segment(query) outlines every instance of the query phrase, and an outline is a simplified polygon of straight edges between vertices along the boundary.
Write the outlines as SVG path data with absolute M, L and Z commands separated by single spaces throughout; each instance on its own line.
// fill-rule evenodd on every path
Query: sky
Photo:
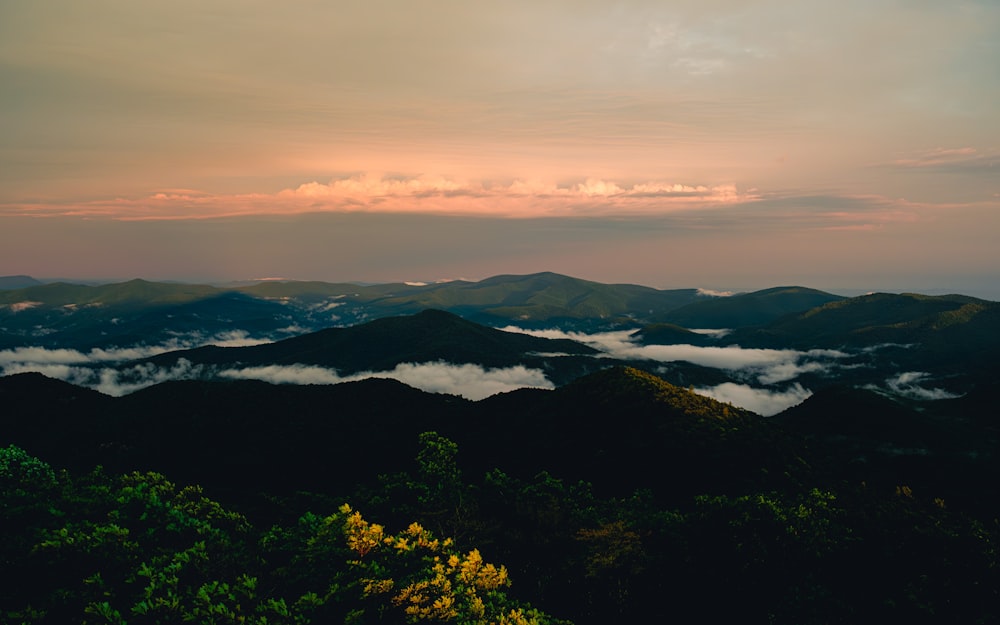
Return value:
M 796 284 L 829 290 L 959 292 L 1000 300 L 1000 11 L 1000 2 L 907 0 L 647 0 L 365 1 L 175 0 L 5 0 L 0 3 L 0 275 L 28 274 L 37 278 L 227 280 L 267 277 L 364 282 L 483 278 L 497 274 L 554 271 L 587 279 L 671 288 L 747 289 Z

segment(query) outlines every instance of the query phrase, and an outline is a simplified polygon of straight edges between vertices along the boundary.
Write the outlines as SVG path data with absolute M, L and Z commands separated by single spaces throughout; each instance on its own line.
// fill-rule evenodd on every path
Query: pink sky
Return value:
M 998 297 L 1000 250 L 999 116 L 1000 5 L 987 1 L 913 2 L 575 1 L 490 3 L 365 1 L 276 3 L 256 0 L 146 4 L 123 0 L 14 2 L 0 6 L 0 273 L 41 277 L 235 279 L 264 275 L 343 281 L 419 280 L 552 270 L 587 278 L 667 286 L 763 287 L 792 282 L 830 289 L 953 289 Z

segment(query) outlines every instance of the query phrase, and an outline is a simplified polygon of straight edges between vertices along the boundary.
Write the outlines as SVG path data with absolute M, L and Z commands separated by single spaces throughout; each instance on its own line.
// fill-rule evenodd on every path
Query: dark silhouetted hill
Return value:
M 165 354 L 149 359 L 156 364 L 170 365 L 182 357 L 194 363 L 224 366 L 247 366 L 304 364 L 334 368 L 342 374 L 390 370 L 402 363 L 444 362 L 454 364 L 472 363 L 488 368 L 507 367 L 523 364 L 540 367 L 547 354 L 558 353 L 588 358 L 598 353 L 593 348 L 565 339 L 548 339 L 494 329 L 471 322 L 445 311 L 427 310 L 414 315 L 384 318 L 346 328 L 332 328 L 263 345 L 234 348 L 207 347 Z M 562 356 L 553 359 L 557 366 L 575 367 L 573 359 Z
M 43 284 L 41 282 L 27 275 L 14 275 L 10 276 L 0 276 L 0 290 L 5 290 L 22 289 Z
M 771 288 L 759 291 L 727 297 L 714 298 L 697 301 L 664 313 L 655 317 L 659 321 L 671 323 L 688 328 L 735 328 L 764 325 L 789 314 L 803 312 L 828 303 L 843 300 L 843 297 L 817 290 L 798 286 L 788 286 Z

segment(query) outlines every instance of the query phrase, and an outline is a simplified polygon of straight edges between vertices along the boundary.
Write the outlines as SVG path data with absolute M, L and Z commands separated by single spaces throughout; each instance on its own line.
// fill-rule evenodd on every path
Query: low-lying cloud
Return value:
M 764 416 L 772 416 L 800 403 L 812 395 L 812 391 L 804 388 L 797 382 L 785 390 L 774 390 L 755 388 L 742 384 L 728 382 L 712 387 L 699 388 L 693 389 L 696 393 L 710 397 L 719 401 L 745 408 Z
M 42 302 L 32 301 L 22 301 L 20 302 L 13 303 L 6 306 L 12 313 L 16 313 L 31 309 L 42 305 Z
M 955 398 L 960 396 L 939 388 L 926 388 L 920 384 L 930 380 L 930 375 L 925 372 L 903 372 L 886 380 L 885 389 L 870 385 L 865 388 L 879 392 L 887 392 L 905 398 L 923 401 L 930 401 Z
M 159 345 L 140 345 L 129 347 L 94 348 L 85 352 L 76 349 L 33 347 L 19 347 L 0 351 L 0 375 L 23 371 L 31 371 L 32 366 L 42 366 L 54 364 L 77 365 L 138 360 L 173 351 L 211 345 L 222 347 L 240 347 L 257 345 L 270 342 L 270 339 L 257 338 L 251 337 L 245 330 L 233 330 L 207 336 L 197 333 L 182 335 Z
M 206 374 L 205 368 L 182 358 L 170 367 L 160 367 L 150 363 L 144 363 L 122 368 L 107 366 L 90 366 L 53 363 L 16 363 L 2 367 L 2 375 L 12 375 L 22 373 L 39 373 L 48 377 L 61 380 L 79 386 L 89 388 L 111 396 L 122 396 L 147 387 L 167 381 L 204 378 Z
M 128 362 L 145 359 L 168 352 L 208 345 L 224 347 L 239 347 L 266 343 L 270 340 L 251 337 L 245 330 L 233 330 L 206 337 L 199 333 L 180 335 L 165 343 L 153 346 L 142 345 L 123 348 L 96 348 L 86 351 L 60 348 L 24 347 L 0 350 L 0 376 L 28 373 L 36 373 L 99 391 L 108 395 L 119 396 L 165 381 L 206 377 L 211 372 L 200 366 L 196 366 L 181 357 L 173 367 L 162 368 L 150 363 L 141 363 L 128 366 Z
M 837 360 L 847 357 L 846 353 L 836 350 L 817 350 L 802 351 L 787 349 L 749 349 L 736 346 L 698 346 L 687 344 L 665 345 L 643 345 L 635 342 L 631 330 L 589 334 L 552 329 L 548 330 L 528 330 L 508 325 L 502 330 L 555 339 L 570 339 L 590 346 L 602 352 L 604 356 L 626 360 L 647 360 L 659 362 L 687 361 L 694 364 L 736 372 L 755 378 L 759 383 L 769 385 L 791 380 L 804 373 L 823 373 L 835 365 Z
M 426 363 L 402 363 L 388 371 L 370 371 L 341 377 L 335 370 L 323 367 L 306 365 L 274 365 L 226 369 L 219 371 L 217 375 L 232 379 L 256 379 L 278 384 L 334 384 L 376 377 L 394 379 L 413 387 L 428 392 L 458 395 L 474 401 L 499 393 L 527 387 L 549 389 L 555 388 L 540 370 L 526 368 L 521 365 L 505 368 L 487 369 L 475 364 L 452 364 L 439 361 Z
M 475 401 L 499 393 L 526 387 L 548 389 L 555 388 L 542 371 L 521 365 L 505 368 L 487 369 L 475 364 L 453 364 L 444 362 L 402 363 L 388 371 L 369 371 L 344 376 L 330 368 L 300 364 L 245 367 L 217 368 L 194 364 L 182 357 L 171 367 L 160 367 L 153 363 L 121 364 L 132 360 L 144 358 L 171 350 L 158 346 L 108 350 L 96 349 L 85 352 L 69 349 L 21 348 L 0 351 L 0 376 L 32 372 L 114 396 L 122 396 L 159 383 L 177 380 L 223 378 L 260 380 L 276 384 L 335 384 L 375 377 L 390 378 L 427 392 L 453 394 Z M 238 343 L 246 339 L 235 334 L 227 340 Z

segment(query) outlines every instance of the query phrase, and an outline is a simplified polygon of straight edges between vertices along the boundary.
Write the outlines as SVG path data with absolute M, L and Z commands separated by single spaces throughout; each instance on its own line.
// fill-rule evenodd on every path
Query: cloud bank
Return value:
M 94 348 L 86 352 L 74 349 L 33 347 L 19 347 L 0 351 L 0 370 L 15 367 L 26 367 L 49 364 L 80 365 L 113 362 L 121 362 L 144 359 L 168 352 L 210 345 L 222 347 L 242 347 L 269 343 L 270 339 L 252 337 L 249 333 L 243 330 L 232 330 L 209 336 L 196 332 L 192 333 L 178 334 L 174 339 L 158 345 L 139 345 L 123 348 L 116 347 L 104 348 Z
M 759 199 L 755 190 L 741 190 L 733 183 L 709 185 L 656 181 L 632 183 L 593 178 L 580 182 L 560 184 L 519 179 L 504 183 L 423 175 L 391 178 L 374 173 L 321 182 L 313 181 L 271 193 L 218 194 L 185 189 L 160 191 L 144 197 L 108 199 L 66 203 L 0 204 L 0 215 L 18 215 L 97 217 L 125 220 L 167 220 L 323 212 L 364 212 L 466 215 L 523 218 L 568 215 L 644 215 L 750 202 Z
M 812 391 L 804 388 L 797 382 L 785 390 L 774 390 L 754 388 L 747 385 L 727 382 L 713 387 L 695 388 L 695 392 L 717 400 L 751 410 L 765 417 L 772 416 L 800 403 L 812 395 Z
M 849 355 L 838 350 L 817 350 L 801 351 L 786 349 L 748 349 L 737 346 L 696 346 L 687 344 L 669 345 L 642 345 L 635 342 L 630 330 L 591 334 L 558 330 L 530 330 L 508 325 L 503 330 L 547 338 L 563 338 L 581 342 L 603 352 L 606 357 L 628 360 L 647 360 L 659 362 L 687 361 L 694 364 L 736 372 L 755 379 L 761 384 L 770 385 L 791 380 L 804 373 L 822 373 L 837 365 L 836 361 Z
M 530 369 L 520 365 L 508 368 L 488 369 L 472 364 L 457 365 L 439 361 L 427 363 L 402 363 L 388 371 L 369 371 L 342 377 L 334 370 L 322 367 L 303 365 L 276 365 L 225 369 L 218 372 L 218 376 L 234 379 L 256 379 L 278 384 L 335 384 L 377 377 L 394 379 L 413 387 L 427 392 L 452 394 L 476 401 L 498 393 L 511 391 L 520 388 L 536 388 L 551 389 L 555 387 L 540 370 Z
M 956 398 L 960 396 L 939 388 L 925 388 L 922 384 L 930 379 L 930 375 L 925 372 L 903 372 L 886 380 L 884 388 L 873 385 L 866 386 L 868 389 L 883 393 L 887 391 L 891 394 L 910 399 L 921 401 L 930 401 Z
M 474 401 L 499 393 L 527 387 L 551 389 L 555 386 L 541 371 L 520 365 L 507 368 L 488 369 L 472 364 L 457 365 L 443 362 L 403 363 L 387 371 L 369 371 L 343 376 L 333 369 L 307 365 L 277 365 L 218 369 L 194 364 L 181 357 L 172 367 L 160 367 L 150 362 L 118 367 L 113 364 L 144 358 L 170 350 L 160 346 L 84 352 L 66 349 L 24 348 L 0 351 L 0 376 L 31 372 L 38 373 L 114 396 L 121 396 L 161 382 L 219 377 L 233 379 L 255 379 L 277 384 L 335 384 L 375 377 L 390 378 L 427 392 L 458 395 Z
M 20 373 L 39 373 L 48 377 L 61 380 L 75 385 L 89 388 L 111 396 L 121 396 L 160 383 L 177 380 L 200 379 L 206 376 L 206 369 L 182 358 L 170 368 L 163 368 L 150 363 L 144 363 L 122 368 L 107 366 L 91 366 L 46 362 L 20 362 L 0 366 L 0 375 L 12 375 Z

